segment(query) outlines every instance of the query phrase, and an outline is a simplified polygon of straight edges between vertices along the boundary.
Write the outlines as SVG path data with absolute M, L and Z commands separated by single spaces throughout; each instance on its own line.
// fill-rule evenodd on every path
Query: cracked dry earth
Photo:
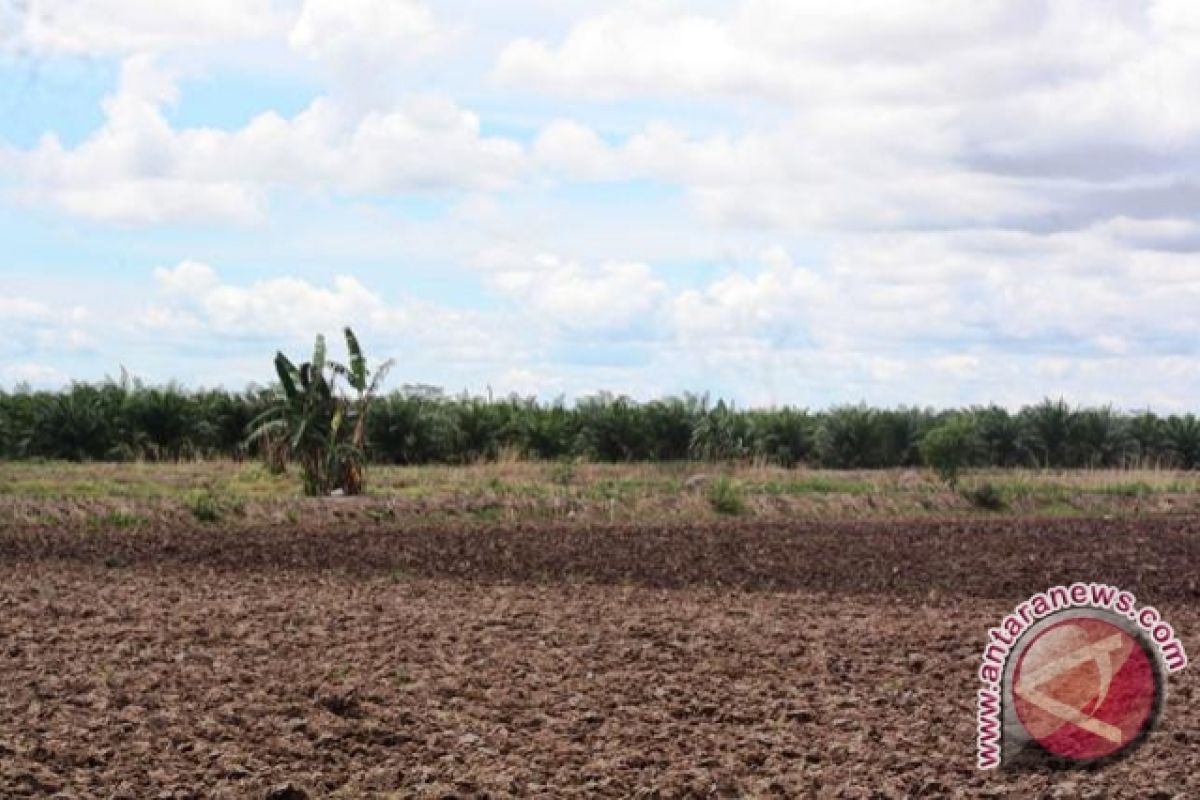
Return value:
M 144 798 L 557 797 L 1200 797 L 1200 710 L 1192 671 L 1173 675 L 1160 729 L 1132 756 L 1098 771 L 986 773 L 974 769 L 975 677 L 986 628 L 1042 584 L 1026 585 L 1021 596 L 991 597 L 987 551 L 945 565 L 962 579 L 963 592 L 885 592 L 749 591 L 695 583 L 657 589 L 651 580 L 595 583 L 575 571 L 569 580 L 492 580 L 442 576 L 407 559 L 409 570 L 354 569 L 353 558 L 328 569 L 212 564 L 179 554 L 191 537 L 232 540 L 238 532 L 194 532 L 157 550 L 148 544 L 119 566 L 105 566 L 104 548 L 40 557 L 15 534 L 0 537 L 0 655 L 0 797 Z M 1164 533 L 1125 577 L 1148 602 L 1155 593 L 1149 567 L 1195 573 L 1190 551 Z M 1158 603 L 1192 652 L 1200 652 L 1200 614 L 1189 584 L 1162 582 L 1173 587 Z M 281 562 L 297 542 L 279 535 Z M 885 527 L 845 535 L 890 537 Z M 1112 532 L 1112 547 L 1133 533 Z M 602 553 L 604 532 L 589 534 Z

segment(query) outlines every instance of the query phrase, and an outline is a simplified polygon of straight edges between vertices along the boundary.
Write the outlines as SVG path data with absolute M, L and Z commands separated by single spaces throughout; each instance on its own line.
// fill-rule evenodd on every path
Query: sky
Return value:
M 389 386 L 421 382 L 460 392 L 577 397 L 605 389 L 642 399 L 705 390 L 743 405 L 1019 405 L 1057 396 L 1076 403 L 1172 411 L 1200 406 L 1200 5 L 1190 0 L 839 0 L 515 0 L 503 3 L 416 0 L 0 0 L 0 387 L 54 387 L 129 371 L 147 381 L 236 388 L 269 381 L 276 348 L 302 357 L 315 334 L 353 325 L 370 357 L 397 359 Z

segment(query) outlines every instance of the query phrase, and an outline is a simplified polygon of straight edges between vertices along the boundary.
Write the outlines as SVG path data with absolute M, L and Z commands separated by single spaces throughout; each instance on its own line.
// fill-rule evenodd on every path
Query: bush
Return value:
M 569 459 L 560 459 L 553 467 L 551 471 L 551 478 L 554 483 L 563 486 L 567 486 L 571 484 L 576 475 L 576 461 Z
M 203 523 L 214 523 L 219 521 L 223 514 L 223 509 L 217 498 L 210 492 L 204 491 L 192 494 L 188 500 L 188 507 L 196 520 Z
M 726 476 L 722 476 L 712 483 L 708 489 L 707 496 L 710 506 L 716 513 L 731 516 L 737 516 L 743 514 L 746 509 L 743 493 L 740 486 Z
M 959 473 L 965 467 L 972 463 L 979 446 L 974 426 L 971 420 L 965 417 L 957 417 L 945 422 L 926 433 L 921 442 L 921 452 L 926 464 L 934 469 L 952 487 L 956 485 Z
M 1002 495 L 995 485 L 988 481 L 968 491 L 964 492 L 964 496 L 974 507 L 986 510 L 995 511 L 1003 509 L 1005 505 Z

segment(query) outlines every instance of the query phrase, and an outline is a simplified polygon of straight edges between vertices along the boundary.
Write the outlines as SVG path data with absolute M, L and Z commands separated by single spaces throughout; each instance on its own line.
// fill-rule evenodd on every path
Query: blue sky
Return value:
M 273 350 L 304 351 L 314 333 L 353 324 L 371 353 L 398 359 L 392 383 L 423 382 L 466 391 L 577 396 L 604 389 L 645 397 L 699 390 L 758 405 L 1031 403 L 1047 395 L 1128 408 L 1193 409 L 1200 384 L 1200 223 L 1200 105 L 1200 11 L 1193 2 L 872 2 L 519 0 L 501 5 L 418 0 L 213 0 L 209 3 L 33 0 L 0 13 L 0 357 L 0 386 L 54 386 L 129 370 L 148 380 L 237 387 L 269 378 Z

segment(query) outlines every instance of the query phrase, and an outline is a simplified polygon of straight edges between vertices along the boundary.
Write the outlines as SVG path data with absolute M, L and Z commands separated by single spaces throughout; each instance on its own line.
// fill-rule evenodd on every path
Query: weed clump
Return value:
M 576 475 L 576 462 L 572 459 L 561 459 L 553 466 L 551 474 L 551 478 L 554 483 L 560 486 L 570 486 Z
M 985 482 L 969 490 L 964 490 L 963 495 L 974 507 L 985 510 L 994 511 L 1002 510 L 1005 506 L 1003 496 L 997 487 L 992 482 Z
M 210 492 L 204 491 L 194 493 L 188 497 L 188 506 L 194 518 L 199 522 L 208 524 L 218 522 L 223 515 L 224 510 L 218 499 Z
M 707 491 L 707 498 L 711 507 L 716 513 L 729 516 L 737 516 L 746 512 L 746 506 L 742 490 L 739 485 L 726 476 L 722 476 L 710 484 Z

